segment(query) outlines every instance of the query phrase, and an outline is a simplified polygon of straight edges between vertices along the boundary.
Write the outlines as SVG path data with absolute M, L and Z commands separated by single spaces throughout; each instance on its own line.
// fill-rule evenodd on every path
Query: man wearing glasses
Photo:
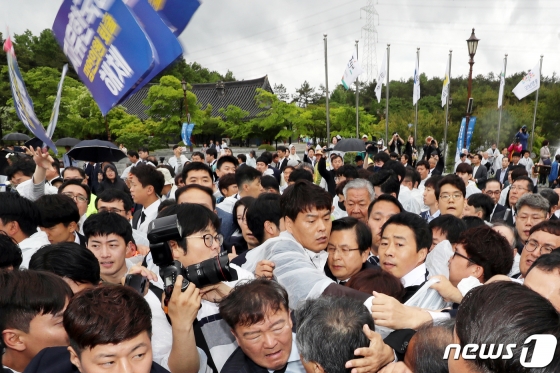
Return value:
M 87 217 L 88 206 L 90 202 L 91 198 L 91 192 L 88 186 L 83 184 L 78 180 L 68 180 L 61 185 L 58 190 L 58 194 L 62 194 L 74 200 L 78 208 L 80 216 L 80 220 L 78 224 L 80 228 L 79 232 L 83 235 L 83 224 Z
M 483 193 L 489 196 L 493 200 L 494 206 L 491 214 L 489 220 L 491 221 L 495 213 L 499 213 L 506 210 L 504 206 L 498 203 L 502 189 L 502 185 L 499 180 L 495 179 L 496 178 L 492 178 L 487 180 Z
M 560 246 L 560 222 L 553 220 L 547 220 L 539 223 L 531 228 L 529 236 L 526 243 L 523 248 L 519 265 L 520 273 L 512 277 L 522 279 L 526 277 L 530 267 L 540 256 L 548 254 Z
M 516 204 L 516 211 L 517 211 L 515 223 L 515 227 L 518 239 L 517 248 L 520 253 L 528 239 L 532 228 L 539 223 L 548 219 L 549 215 L 549 202 L 542 196 L 538 194 L 526 194 L 519 199 Z
M 516 205 L 519 199 L 523 196 L 527 194 L 532 194 L 534 186 L 533 181 L 529 177 L 525 176 L 518 176 L 509 188 L 509 195 L 508 200 L 507 209 L 502 212 L 495 212 L 492 220 L 493 222 L 498 221 L 503 221 L 510 226 L 514 227 L 516 223 L 516 217 L 518 213 Z
M 437 185 L 435 190 L 435 194 L 437 199 L 441 215 L 450 214 L 460 218 L 462 217 L 465 202 L 466 188 L 464 181 L 458 175 L 448 175 L 443 177 Z

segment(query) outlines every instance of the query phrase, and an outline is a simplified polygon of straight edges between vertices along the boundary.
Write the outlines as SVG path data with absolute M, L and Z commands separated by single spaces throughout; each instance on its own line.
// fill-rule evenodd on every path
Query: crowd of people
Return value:
M 4 372 L 121 372 L 222 373 L 245 372 L 459 373 L 560 372 L 560 346 L 554 343 L 545 366 L 526 365 L 543 359 L 543 346 L 530 337 L 538 334 L 560 337 L 560 188 L 537 187 L 538 181 L 516 152 L 499 154 L 494 144 L 488 152 L 463 156 L 452 174 L 444 175 L 444 159 L 436 140 L 429 136 L 419 154 L 411 136 L 405 141 L 395 132 L 386 147 L 363 136 L 369 151 L 355 159 L 357 164 L 345 164 L 344 155 L 328 147 L 308 146 L 304 154 L 297 154 L 296 145 L 278 146 L 275 152 L 236 154 L 225 144 L 213 144 L 186 157 L 183 147 L 173 147 L 174 156 L 160 161 L 145 148 L 126 151 L 130 164 L 121 174 L 112 162 L 76 164 L 59 161 L 40 149 L 23 148 L 24 153 L 10 156 L 5 171 L 8 187 L 0 196 L 0 344 Z

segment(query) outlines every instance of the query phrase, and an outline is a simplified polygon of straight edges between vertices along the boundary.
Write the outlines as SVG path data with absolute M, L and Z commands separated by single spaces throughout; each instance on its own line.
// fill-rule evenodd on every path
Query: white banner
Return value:
M 378 74 L 377 83 L 374 91 L 379 103 L 381 99 L 381 92 L 383 84 L 387 84 L 387 50 L 382 61 L 382 64 Z
M 414 73 L 414 77 L 413 98 L 413 105 L 417 105 L 416 104 L 420 98 L 420 83 L 419 79 L 420 75 L 419 70 L 419 62 L 417 57 L 416 62 L 416 64 Z
M 503 101 L 503 96 L 505 84 L 505 74 L 502 72 L 500 75 L 500 84 L 499 91 L 498 104 L 498 108 L 502 107 Z
M 68 69 L 68 64 L 65 64 L 63 67 L 61 78 L 58 85 L 58 89 L 56 98 L 53 107 L 49 124 L 46 132 L 48 137 L 52 139 L 56 126 L 58 118 L 59 113 L 59 109 L 64 80 Z M 43 143 L 43 147 L 47 146 Z
M 520 100 L 530 94 L 536 91 L 540 88 L 540 62 L 538 62 L 533 69 L 529 71 L 512 91 L 516 96 Z
M 449 64 L 448 62 L 446 69 L 445 77 L 443 83 L 441 98 L 441 104 L 443 108 L 447 102 L 447 98 L 449 93 L 449 85 L 450 81 L 449 72 Z
M 352 56 L 349 61 L 348 61 L 341 81 L 345 89 L 349 89 L 349 86 L 357 80 L 358 76 L 362 74 L 363 70 L 354 54 Z

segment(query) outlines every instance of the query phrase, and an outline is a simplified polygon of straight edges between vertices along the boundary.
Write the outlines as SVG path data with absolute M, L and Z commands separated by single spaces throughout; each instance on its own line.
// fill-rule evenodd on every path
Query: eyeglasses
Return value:
M 108 212 L 115 213 L 119 214 L 125 212 L 125 210 L 123 210 L 115 208 L 110 208 L 102 207 L 98 209 L 98 212 Z
M 222 234 L 218 234 L 215 236 L 210 235 L 212 234 L 204 234 L 206 235 L 196 236 L 191 236 L 187 237 L 187 239 L 194 238 L 202 238 L 204 241 L 205 245 L 209 248 L 213 247 L 214 241 L 217 241 L 220 247 L 223 243 L 223 238 Z
M 333 246 L 329 247 L 328 246 L 326 250 L 329 255 L 333 255 L 337 252 L 339 252 L 344 256 L 345 256 L 349 255 L 351 251 L 355 251 L 360 249 L 358 248 L 354 249 L 344 248 L 331 247 Z
M 548 245 L 539 245 L 537 241 L 531 239 L 530 241 L 529 239 L 525 245 L 525 249 L 529 252 L 533 252 L 538 248 L 540 248 L 540 254 L 543 255 L 549 254 L 556 249 L 555 247 Z
M 83 203 L 87 202 L 87 197 L 85 197 L 81 195 L 75 195 L 71 193 L 60 193 L 78 202 L 82 202 Z
M 447 201 L 452 198 L 454 200 L 456 200 L 464 197 L 462 193 L 455 193 L 453 194 L 442 194 L 438 197 L 442 200 L 445 201 Z
M 497 190 L 499 191 L 486 191 L 485 194 L 489 196 L 496 195 L 500 195 L 501 193 L 501 191 Z
M 511 187 L 510 185 L 510 190 L 513 191 L 529 191 L 527 190 L 529 189 L 518 186 L 512 185 Z
M 465 259 L 470 262 L 474 264 L 478 265 L 475 261 L 461 254 L 456 251 L 455 250 L 453 257 L 458 256 Z
M 72 180 L 75 181 L 80 181 L 78 182 L 83 183 L 84 179 L 85 178 L 66 178 L 62 180 L 65 182 Z

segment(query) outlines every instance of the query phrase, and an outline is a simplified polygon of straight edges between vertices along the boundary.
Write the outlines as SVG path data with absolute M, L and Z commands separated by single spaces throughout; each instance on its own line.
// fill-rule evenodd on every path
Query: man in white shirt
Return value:
M 175 173 L 176 174 L 180 174 L 184 165 L 188 160 L 186 156 L 182 154 L 183 148 L 178 145 L 174 145 L 173 150 L 174 156 L 170 157 L 168 160 L 168 164 L 174 169 Z
M 455 174 L 461 178 L 464 182 L 466 186 L 466 198 L 473 194 L 477 193 L 481 193 L 481 190 L 477 188 L 476 183 L 472 180 L 473 171 L 472 166 L 466 163 L 461 163 L 457 166 Z
M 497 145 L 496 143 L 492 143 L 491 148 L 489 148 L 486 152 L 488 156 L 488 161 L 490 164 L 491 169 L 495 172 L 498 168 L 495 168 L 496 162 L 500 154 L 499 150 L 497 149 Z
M 416 169 L 420 175 L 421 180 L 419 185 L 418 188 L 424 187 L 424 185 L 427 179 L 431 176 L 430 173 L 430 165 L 427 161 L 423 160 L 419 160 L 416 166 Z
M 145 163 L 143 164 L 149 165 L 153 167 L 155 167 L 155 164 L 149 161 L 149 149 L 146 147 L 140 147 L 138 150 L 138 154 L 140 158 L 140 162 Z
M 38 231 L 38 226 L 40 222 L 40 212 L 36 205 L 31 201 L 15 193 L 3 192 L 0 195 L 0 230 L 13 239 L 18 245 L 22 252 L 23 261 L 20 268 L 27 268 L 32 255 L 42 246 L 50 244 L 47 234 L 42 231 Z
M 130 191 L 134 202 L 143 206 L 141 210 L 135 212 L 134 214 L 132 227 L 147 234 L 150 222 L 157 217 L 160 202 L 160 196 L 165 182 L 163 174 L 157 171 L 155 167 L 140 165 L 131 169 L 129 178 L 130 182 Z
M 139 155 L 137 151 L 131 150 L 127 151 L 127 156 L 131 164 L 131 165 L 126 168 L 121 175 L 121 178 L 126 180 L 131 169 L 139 164 L 142 164 L 142 162 Z
M 233 214 L 233 208 L 238 199 L 248 196 L 256 198 L 263 192 L 263 188 L 261 184 L 261 174 L 258 170 L 251 167 L 241 167 L 236 170 L 235 173 L 236 182 L 238 187 L 238 193 L 232 196 L 226 198 L 215 207 L 227 213 Z

